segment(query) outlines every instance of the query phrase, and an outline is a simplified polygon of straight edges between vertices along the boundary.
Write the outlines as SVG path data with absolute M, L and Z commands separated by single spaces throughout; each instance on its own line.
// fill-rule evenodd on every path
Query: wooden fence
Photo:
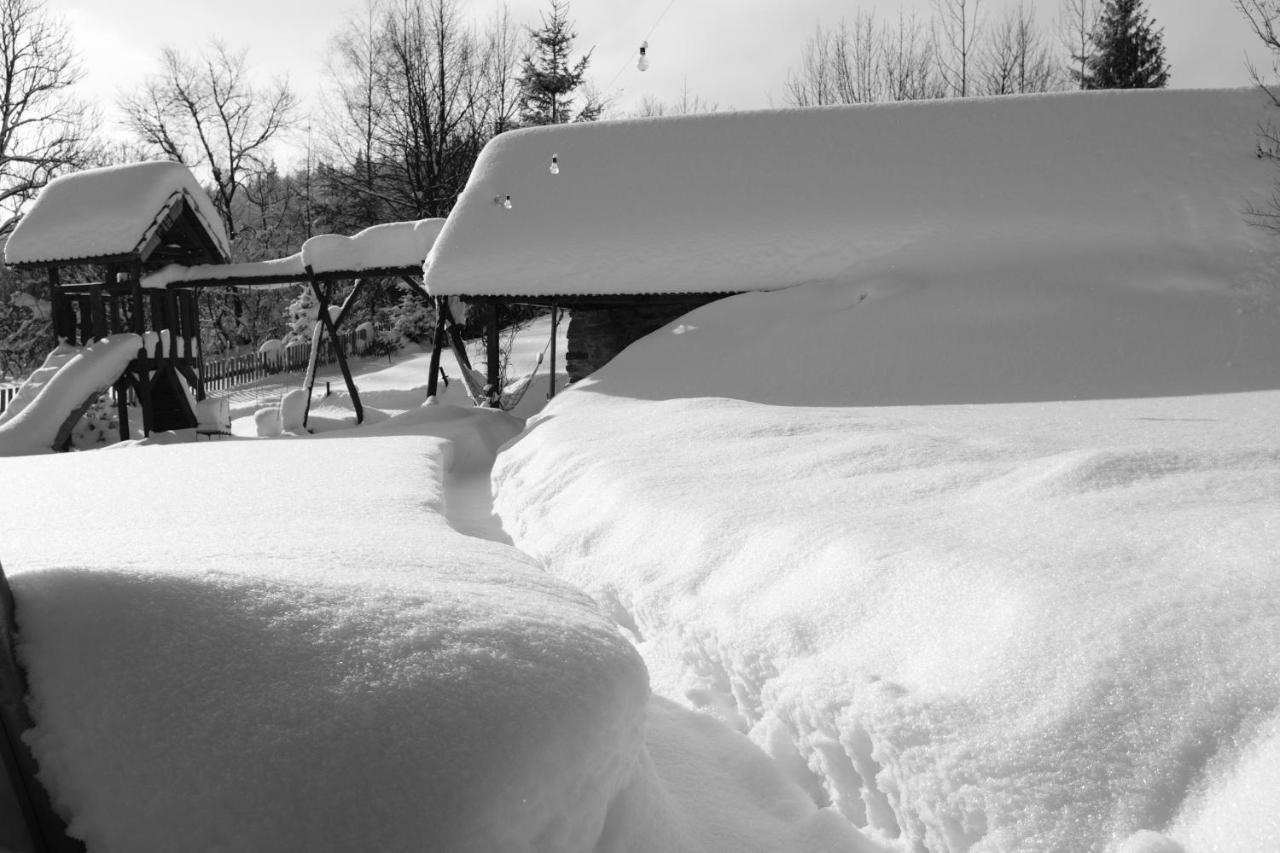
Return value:
M 224 391 L 280 373 L 296 373 L 305 371 L 310 353 L 310 342 L 297 342 L 281 349 L 277 355 L 265 353 L 254 353 L 220 359 L 211 359 L 204 362 L 204 384 L 207 392 Z M 338 337 L 345 354 L 359 353 L 364 351 L 371 342 L 366 330 L 357 329 L 338 333 Z M 322 340 L 317 365 L 332 364 L 336 359 L 332 341 L 325 335 Z
M 14 385 L 5 385 L 0 387 L 0 414 L 2 414 L 8 407 L 13 397 L 16 396 L 20 386 Z

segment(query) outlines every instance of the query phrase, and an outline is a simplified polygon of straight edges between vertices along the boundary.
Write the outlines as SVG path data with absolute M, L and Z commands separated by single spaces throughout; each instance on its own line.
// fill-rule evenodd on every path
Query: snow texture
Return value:
M 144 276 L 141 283 L 144 289 L 162 289 L 172 284 L 200 281 L 226 281 L 230 283 L 237 279 L 268 277 L 282 277 L 290 280 L 273 285 L 254 285 L 260 287 L 271 287 L 280 288 L 291 287 L 307 278 L 300 252 L 283 258 L 262 261 L 197 265 L 188 267 L 178 264 L 169 264 L 154 273 Z
M 230 255 L 229 244 L 220 218 L 209 197 L 186 167 L 178 163 L 154 161 L 82 171 L 56 178 L 46 186 L 10 236 L 4 248 L 5 262 L 9 264 L 61 261 L 131 253 L 140 248 L 152 236 L 173 199 L 184 196 L 225 256 Z
M 429 275 L 437 292 L 472 292 L 470 269 L 449 267 L 475 239 L 502 247 L 475 278 L 545 287 L 542 270 L 558 270 L 573 287 L 626 290 L 669 279 L 696 291 L 791 271 L 786 291 L 741 294 L 700 308 L 641 341 L 551 403 L 497 459 L 494 506 L 515 544 L 594 597 L 638 643 L 657 695 L 716 714 L 766 750 L 818 804 L 829 804 L 868 835 L 900 851 L 1245 852 L 1279 849 L 1280 639 L 1280 443 L 1280 299 L 1270 284 L 1278 247 L 1240 215 L 1270 178 L 1252 152 L 1261 101 L 1246 91 L 1086 95 L 866 108 L 627 125 L 497 141 L 475 192 L 492 195 L 495 163 L 514 184 L 512 217 L 443 232 Z M 596 231 L 527 199 L 541 141 L 555 146 L 577 204 L 596 198 Z M 505 278 L 501 266 L 545 238 L 555 251 L 521 278 Z M 581 140 L 612 139 L 620 166 L 609 170 Z M 717 243 L 715 205 L 742 251 Z M 596 244 L 617 257 L 614 275 L 597 266 Z M 680 192 L 656 163 L 671 163 L 690 188 Z M 542 220 L 574 236 L 556 244 Z M 640 156 L 656 164 L 637 179 Z
M 562 294 L 755 291 L 817 281 L 859 281 L 900 270 L 906 279 L 920 251 L 965 263 L 1000 261 L 1067 270 L 1080 257 L 1109 253 L 1117 273 L 1163 259 L 1163 270 L 1195 271 L 1205 259 L 1233 265 L 1234 280 L 1263 281 L 1273 271 L 1253 266 L 1250 252 L 1269 238 L 1242 228 L 1240 211 L 1271 183 L 1270 165 L 1255 156 L 1254 131 L 1267 106 L 1258 91 L 1158 91 L 1057 94 L 1056 95 L 705 115 L 665 119 L 572 124 L 502 133 L 486 146 L 426 265 L 426 282 L 433 295 Z M 546 166 L 558 154 L 560 173 L 552 176 Z M 511 195 L 510 210 L 493 200 Z
M 71 831 L 97 853 L 165 849 L 240 850 L 591 850 L 604 831 L 610 806 L 640 770 L 648 689 L 645 670 L 633 648 L 587 598 L 508 546 L 457 534 L 446 521 L 444 478 L 457 470 L 451 442 L 420 435 L 254 442 L 222 441 L 4 461 L 4 480 L 25 485 L 0 495 L 5 564 L 20 603 L 21 655 L 30 672 L 37 726 L 30 739 L 46 782 L 71 818 Z M 431 407 L 473 436 L 488 436 L 484 458 L 518 430 L 519 423 L 497 412 Z
M 25 401 L 14 415 L 0 422 L 0 457 L 51 452 L 58 432 L 76 408 L 111 385 L 124 372 L 130 361 L 137 356 L 141 343 L 139 336 L 131 334 L 117 334 L 75 351 L 68 358 L 65 345 L 56 349 L 29 382 L 40 390 Z
M 419 267 L 424 261 L 443 225 L 445 220 L 436 218 L 416 221 L 389 223 L 372 226 L 350 237 L 338 235 L 319 235 L 306 240 L 301 250 L 303 264 L 317 273 L 370 270 L 374 269 Z

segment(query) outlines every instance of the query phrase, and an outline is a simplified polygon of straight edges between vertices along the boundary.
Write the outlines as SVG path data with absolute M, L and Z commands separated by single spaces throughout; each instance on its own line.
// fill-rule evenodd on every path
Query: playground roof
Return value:
M 341 279 L 359 277 L 420 275 L 424 261 L 444 223 L 443 219 L 437 218 L 375 225 L 352 236 L 334 235 L 318 235 L 305 241 L 300 251 L 286 257 L 264 261 L 229 264 L 187 266 L 171 264 L 144 278 L 142 283 L 145 288 L 161 288 L 172 286 L 231 285 L 253 286 L 284 285 L 316 279 Z
M 6 264 L 21 267 L 57 266 L 82 263 L 102 264 L 140 262 L 153 268 L 165 262 L 224 263 L 229 257 L 229 243 L 218 212 L 191 172 L 183 164 L 155 161 L 88 170 L 56 178 L 47 185 L 10 236 L 4 250 Z

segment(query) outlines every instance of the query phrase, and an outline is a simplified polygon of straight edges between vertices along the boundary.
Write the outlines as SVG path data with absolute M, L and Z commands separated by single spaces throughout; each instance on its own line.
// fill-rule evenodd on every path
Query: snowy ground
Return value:
M 425 356 L 361 368 L 369 422 L 357 430 L 339 388 L 314 410 L 321 435 L 163 445 L 162 438 L 96 454 L 0 459 L 0 557 L 13 578 L 38 723 L 32 742 L 50 788 L 94 851 L 172 849 L 421 849 L 491 850 L 1250 853 L 1280 849 L 1280 573 L 1280 300 L 1269 280 L 1280 250 L 1240 218 L 1246 192 L 1266 184 L 1251 145 L 1255 95 L 1171 94 L 1114 97 L 1014 100 L 806 114 L 818 134 L 797 134 L 788 115 L 708 119 L 709 138 L 730 140 L 743 122 L 796 144 L 763 184 L 740 177 L 774 165 L 768 138 L 702 148 L 698 122 L 511 133 L 472 183 L 478 202 L 442 232 L 443 247 L 493 251 L 482 269 L 435 254 L 438 271 L 525 273 L 521 242 L 562 221 L 533 215 L 541 192 L 594 223 L 600 246 L 544 241 L 554 261 L 589 278 L 619 264 L 607 240 L 632 241 L 638 276 L 670 273 L 693 290 L 756 265 L 796 265 L 797 286 L 708 304 L 640 342 L 536 414 L 545 392 L 535 386 L 522 418 L 424 402 Z M 863 238 L 824 258 L 789 240 L 751 195 L 795 186 L 784 210 L 852 218 Z M 497 180 L 516 182 L 513 212 L 491 204 Z M 646 214 L 682 239 L 660 253 Z M 620 166 L 616 156 L 676 165 L 667 172 Z M 635 207 L 618 202 L 617 177 L 639 186 Z M 544 149 L 561 153 L 561 184 L 548 180 Z M 718 263 L 754 233 L 758 251 Z M 697 239 L 704 218 L 729 242 Z

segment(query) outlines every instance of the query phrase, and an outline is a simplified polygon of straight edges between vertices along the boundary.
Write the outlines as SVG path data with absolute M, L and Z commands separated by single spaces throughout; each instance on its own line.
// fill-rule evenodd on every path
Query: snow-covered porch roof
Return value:
M 56 178 L 44 189 L 9 238 L 4 249 L 5 263 L 19 268 L 54 267 L 75 264 L 138 264 L 153 268 L 168 262 L 224 264 L 230 255 L 229 241 L 216 208 L 190 171 L 182 164 L 156 161 L 88 170 Z
M 142 279 L 143 288 L 219 286 L 282 286 L 314 280 L 323 281 L 362 278 L 421 276 L 424 261 L 444 223 L 440 217 L 420 220 L 374 225 L 350 236 L 328 234 L 315 236 L 305 241 L 298 252 L 282 258 L 253 262 L 187 266 L 171 264 Z

